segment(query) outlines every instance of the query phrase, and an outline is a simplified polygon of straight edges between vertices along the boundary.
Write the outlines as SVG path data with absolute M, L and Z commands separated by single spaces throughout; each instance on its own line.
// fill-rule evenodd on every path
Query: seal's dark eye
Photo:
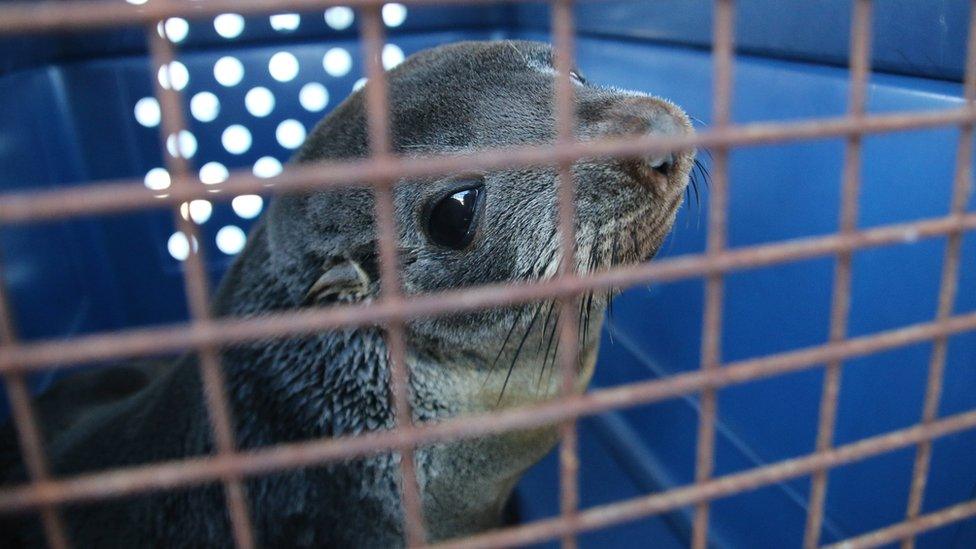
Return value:
M 429 210 L 426 222 L 427 230 L 430 240 L 437 244 L 454 249 L 462 249 L 471 243 L 476 231 L 479 210 L 484 192 L 483 184 L 478 186 L 454 191 L 433 203 Z

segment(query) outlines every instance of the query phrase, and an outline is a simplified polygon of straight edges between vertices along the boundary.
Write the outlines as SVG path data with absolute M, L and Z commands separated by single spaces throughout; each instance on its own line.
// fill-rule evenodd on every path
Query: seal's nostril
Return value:
M 663 155 L 652 157 L 648 159 L 648 165 L 655 171 L 665 176 L 669 175 L 673 168 L 674 164 L 674 158 L 673 154 L 669 153 Z

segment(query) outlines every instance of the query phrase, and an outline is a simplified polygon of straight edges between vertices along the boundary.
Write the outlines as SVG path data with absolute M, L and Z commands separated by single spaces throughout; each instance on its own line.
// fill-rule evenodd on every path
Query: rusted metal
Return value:
M 976 329 L 976 313 L 953 315 L 963 233 L 976 229 L 976 213 L 965 213 L 972 167 L 973 126 L 976 120 L 976 0 L 971 21 L 963 108 L 923 113 L 864 114 L 870 47 L 870 0 L 856 0 L 852 28 L 850 109 L 845 117 L 786 123 L 731 124 L 730 115 L 734 9 L 733 0 L 715 0 L 713 128 L 685 137 L 610 138 L 581 144 L 574 139 L 572 68 L 574 37 L 571 0 L 552 0 L 557 141 L 550 145 L 499 148 L 456 155 L 401 159 L 391 153 L 386 79 L 379 56 L 384 40 L 379 10 L 386 0 L 154 0 L 140 7 L 111 2 L 45 2 L 0 6 L 0 34 L 138 24 L 148 26 L 153 68 L 168 67 L 174 56 L 173 45 L 154 30 L 156 22 L 171 17 L 201 18 L 229 11 L 245 14 L 319 9 L 334 5 L 358 7 L 369 82 L 365 90 L 372 157 L 289 167 L 272 180 L 237 171 L 223 184 L 204 187 L 181 156 L 165 156 L 174 183 L 167 196 L 159 198 L 136 180 L 103 181 L 76 189 L 0 194 L 0 224 L 32 222 L 82 215 L 165 207 L 176 209 L 176 223 L 192 245 L 183 269 L 191 321 L 178 325 L 90 335 L 63 341 L 17 342 L 0 282 L 0 362 L 31 483 L 0 490 L 0 513 L 39 508 L 49 542 L 57 548 L 69 545 L 57 511 L 59 505 L 214 482 L 223 482 L 237 546 L 250 548 L 254 541 L 241 480 L 245 477 L 385 452 L 399 453 L 406 541 L 410 546 L 424 545 L 425 533 L 413 451 L 421 444 L 557 424 L 563 437 L 560 452 L 561 516 L 451 542 L 446 546 L 489 547 L 528 543 L 558 537 L 571 548 L 578 533 L 694 504 L 693 547 L 707 547 L 709 501 L 803 475 L 812 474 L 811 504 L 803 545 L 818 544 L 828 469 L 914 444 L 918 445 L 906 521 L 841 543 L 846 547 L 869 547 L 900 540 L 909 548 L 917 533 L 976 515 L 974 501 L 919 517 L 934 438 L 976 428 L 976 411 L 937 419 L 948 337 Z M 575 258 L 572 162 L 584 157 L 632 156 L 704 146 L 715 150 L 707 252 L 578 276 L 571 260 L 563 260 L 557 279 L 516 285 L 499 284 L 419 296 L 404 296 L 398 279 L 392 185 L 401 177 L 441 175 L 462 170 L 542 166 L 555 168 L 558 176 L 558 220 L 562 258 Z M 179 206 L 194 199 L 227 200 L 239 194 L 321 189 L 347 185 L 370 185 L 375 191 L 382 293 L 377 303 L 278 314 L 252 319 L 213 319 L 209 309 L 209 290 L 193 222 L 179 214 Z M 37 370 L 74 367 L 88 362 L 186 350 L 197 351 L 217 450 L 214 455 L 52 480 L 22 376 Z M 219 348 L 229 344 L 305 334 L 328 328 L 385 325 L 390 359 L 390 392 L 397 423 L 394 430 L 237 452 L 219 361 Z M 560 357 L 563 395 L 554 401 L 423 425 L 412 425 L 408 395 L 409 377 L 405 361 L 404 322 L 412 318 L 530 302 L 556 298 L 562 311 Z M 578 395 L 573 392 L 577 363 L 575 303 L 582 292 L 697 277 L 707 277 L 700 370 Z M 834 234 L 729 250 L 726 245 L 729 148 L 831 137 L 847 137 L 840 230 Z M 576 419 L 583 416 L 695 393 L 702 395 L 694 485 L 579 511 Z M 823 256 L 837 253 L 829 342 L 822 345 L 724 364 L 721 359 L 723 275 L 728 272 Z M 717 390 L 729 386 L 827 364 L 815 453 L 723 477 L 712 478 Z M 961 125 L 952 203 L 949 216 L 864 230 L 856 229 L 860 138 L 866 134 L 952 125 Z M 846 339 L 853 251 L 944 235 L 948 236 L 936 320 L 866 336 Z M 928 340 L 934 341 L 922 421 L 913 427 L 832 448 L 841 367 L 849 359 Z M 185 127 L 179 92 L 156 85 L 164 141 Z M 441 0 L 407 0 L 411 4 L 438 4 Z M 456 0 L 463 4 L 491 3 L 496 0 Z
M 280 176 L 269 179 L 260 178 L 247 171 L 236 171 L 222 184 L 172 189 L 164 198 L 144 187 L 141 179 L 126 179 L 89 184 L 81 187 L 52 191 L 13 192 L 0 195 L 0 224 L 48 220 L 79 215 L 158 208 L 195 199 L 228 200 L 239 194 L 304 191 L 359 184 L 369 184 L 391 179 L 440 175 L 466 170 L 482 170 L 555 165 L 580 158 L 627 157 L 700 147 L 711 148 L 754 146 L 771 143 L 912 130 L 956 124 L 973 123 L 976 119 L 976 109 L 961 108 L 913 113 L 898 113 L 868 116 L 858 121 L 848 116 L 797 122 L 743 124 L 702 131 L 690 136 L 664 137 L 652 135 L 636 138 L 607 138 L 596 141 L 565 144 L 502 147 L 454 155 L 433 155 L 424 157 L 398 158 L 387 163 L 375 163 L 367 159 L 322 162 L 300 166 L 288 166 Z
M 920 441 L 976 428 L 976 411 L 948 417 L 929 425 L 921 425 L 865 439 L 828 450 L 751 469 L 744 472 L 725 476 L 659 493 L 590 508 L 581 512 L 577 522 L 570 523 L 561 517 L 538 521 L 522 526 L 483 534 L 437 546 L 444 548 L 493 548 L 525 545 L 556 536 L 568 531 L 586 531 L 634 520 L 694 504 L 748 491 L 805 475 L 816 469 L 831 468 L 902 448 Z
M 365 89 L 371 161 L 381 165 L 390 161 L 391 144 L 388 87 L 385 71 L 381 63 L 381 54 L 385 40 L 379 5 L 362 8 L 360 32 L 368 80 Z M 381 291 L 381 300 L 396 306 L 401 298 L 397 252 L 398 248 L 393 189 L 393 178 L 378 182 L 374 189 L 375 218 L 378 243 Z M 412 429 L 412 415 L 409 397 L 409 374 L 406 363 L 406 347 L 403 321 L 394 319 L 386 323 L 386 340 L 390 367 L 389 388 L 393 404 L 395 425 L 406 430 Z M 426 535 L 414 456 L 414 447 L 408 444 L 398 447 L 401 499 L 403 512 L 405 540 L 409 547 L 425 544 Z
M 519 410 L 508 410 L 417 427 L 407 434 L 401 429 L 365 435 L 283 444 L 261 449 L 241 452 L 234 456 L 217 456 L 187 459 L 84 475 L 43 483 L 35 489 L 32 485 L 0 489 L 0 514 L 25 510 L 49 503 L 79 502 L 201 484 L 228 474 L 250 476 L 383 452 L 403 444 L 419 445 L 555 423 L 567 416 L 578 416 L 635 404 L 634 396 L 643 397 L 634 387 L 647 386 L 646 382 L 559 400 Z M 768 475 L 769 468 L 791 471 L 793 476 L 803 475 L 821 466 L 834 466 L 914 444 L 927 438 L 937 438 L 976 427 L 976 410 L 858 442 L 827 451 L 781 462 L 754 471 L 761 477 Z M 714 374 L 717 379 L 730 377 L 724 368 Z M 696 372 L 675 377 L 704 376 L 705 372 Z M 767 483 L 778 482 L 788 477 L 776 476 Z M 585 523 L 588 510 L 580 513 L 581 523 Z M 676 507 L 696 503 L 682 500 Z M 970 329 L 976 325 L 976 318 L 970 318 Z M 671 378 L 653 383 L 671 384 Z M 702 389 L 696 383 L 688 392 Z M 658 495 L 666 498 L 672 491 Z M 733 489 L 723 495 L 740 491 Z
M 956 157 L 955 175 L 949 215 L 956 216 L 964 215 L 972 190 L 974 126 L 970 123 L 961 126 Z M 936 320 L 951 317 L 958 288 L 960 259 L 963 234 L 957 230 L 949 234 L 944 255 Z M 942 391 L 948 346 L 948 337 L 935 338 L 931 355 L 921 422 L 926 425 L 937 418 Z M 923 441 L 917 446 L 913 469 L 912 482 L 906 512 L 906 521 L 914 521 L 921 511 L 931 460 L 932 446 L 930 441 Z M 970 20 L 964 87 L 964 96 L 967 106 L 976 109 L 976 0 L 970 0 L 970 10 L 973 15 Z M 902 543 L 902 549 L 913 549 L 915 539 L 913 531 Z
M 22 372 L 5 372 L 2 376 L 18 441 L 22 462 L 34 487 L 39 486 L 50 479 L 49 466 L 44 450 L 44 441 L 32 404 L 29 391 Z M 55 549 L 67 549 L 70 545 L 65 534 L 64 524 L 59 510 L 55 504 L 46 504 L 40 507 L 40 517 L 48 544 Z M 17 340 L 12 313 L 7 296 L 5 278 L 0 263 L 0 351 L 6 346 L 15 344 Z
M 897 524 L 859 536 L 828 545 L 823 549 L 864 549 L 886 545 L 903 538 L 912 539 L 917 535 L 955 522 L 959 522 L 976 516 L 976 499 L 921 516 L 917 516 Z M 931 441 L 923 441 L 918 444 L 924 444 Z
M 731 108 L 735 5 L 732 0 L 715 0 L 714 7 L 713 50 L 713 126 L 722 129 L 731 123 Z M 715 257 L 727 248 L 728 176 L 728 147 L 719 147 L 714 150 L 712 177 L 708 202 L 708 225 L 706 257 Z M 701 369 L 706 372 L 712 372 L 721 366 L 722 321 L 724 305 L 724 272 L 719 271 L 708 274 L 706 279 L 701 342 Z M 701 485 L 711 478 L 714 466 L 715 425 L 717 421 L 717 396 L 714 388 L 708 387 L 700 394 L 699 423 L 696 445 L 695 483 Z M 693 519 L 691 546 L 695 549 L 706 549 L 708 545 L 709 501 L 702 501 L 696 506 Z
M 174 82 L 169 70 L 175 60 L 175 51 L 169 39 L 156 31 L 155 24 L 146 28 L 154 86 L 154 92 L 161 108 L 160 145 L 165 164 L 176 188 L 194 185 L 188 177 L 189 165 L 183 153 L 179 136 L 186 128 L 180 92 L 173 86 L 164 86 L 156 75 L 165 70 L 166 82 Z M 217 455 L 229 455 L 233 453 L 236 445 L 230 408 L 222 373 L 218 348 L 209 342 L 203 342 L 196 348 L 203 387 L 204 400 L 210 419 Z M 211 320 L 209 289 L 199 230 L 187 211 L 186 216 L 175 203 L 172 208 L 176 227 L 187 239 L 189 251 L 182 270 L 190 317 L 195 321 L 206 324 Z M 243 486 L 240 478 L 224 477 L 223 483 L 235 544 L 242 549 L 254 548 L 254 537 Z M 167 143 L 173 142 L 173 151 L 167 151 Z
M 123 4 L 114 0 L 76 0 L 69 2 L 50 1 L 34 2 L 20 0 L 17 4 L 0 6 L 0 35 L 30 32 L 57 31 L 69 31 L 129 25 L 143 25 L 173 17 L 184 17 L 190 19 L 204 18 L 230 12 L 245 15 L 318 10 L 336 6 L 356 8 L 381 8 L 388 0 L 210 0 L 203 2 L 192 0 L 153 0 L 141 5 Z M 503 0 L 412 0 L 401 0 L 404 5 L 441 5 L 448 3 L 459 5 L 496 4 Z
M 864 117 L 870 66 L 872 6 L 871 0 L 857 0 L 852 7 L 852 23 L 850 41 L 850 82 L 848 114 L 855 119 Z M 862 159 L 862 146 L 861 135 L 848 136 L 845 146 L 841 196 L 839 232 L 843 235 L 853 234 L 857 229 Z M 845 250 L 837 254 L 834 274 L 830 318 L 829 339 L 832 343 L 842 341 L 847 335 L 851 296 L 853 251 Z M 841 361 L 832 361 L 826 366 L 819 411 L 816 451 L 825 451 L 833 445 L 841 379 Z M 824 513 L 828 474 L 826 470 L 818 470 L 813 475 L 803 545 L 805 549 L 815 549 L 819 544 Z
M 575 56 L 573 6 L 572 0 L 556 0 L 551 4 L 554 51 L 553 63 L 556 73 L 554 95 L 556 139 L 557 144 L 569 144 L 576 141 L 576 118 L 573 85 L 570 74 L 575 68 Z M 575 183 L 571 161 L 562 161 L 557 166 L 557 230 L 559 237 L 560 260 L 558 274 L 563 277 L 576 272 L 576 232 Z M 581 305 L 579 295 L 559 297 L 559 314 L 556 321 L 559 327 L 558 361 L 562 375 L 561 394 L 564 398 L 575 393 L 578 359 L 579 318 L 575 313 Z M 560 513 L 568 521 L 574 521 L 579 507 L 579 464 L 578 435 L 574 417 L 560 424 L 559 474 L 560 482 Z M 578 541 L 571 532 L 562 537 L 562 549 L 574 549 Z
M 509 305 L 615 287 L 627 287 L 654 281 L 660 283 L 692 278 L 715 271 L 732 272 L 815 258 L 847 249 L 856 250 L 895 244 L 911 244 L 923 239 L 938 237 L 955 230 L 976 231 L 976 212 L 960 217 L 947 217 L 879 227 L 851 234 L 795 239 L 772 244 L 729 250 L 710 258 L 702 255 L 689 255 L 618 268 L 581 277 L 568 277 L 538 282 L 514 284 L 494 284 L 404 298 L 402 302 L 336 306 L 327 308 L 271 314 L 257 318 L 224 318 L 205 323 L 193 322 L 160 327 L 130 329 L 75 337 L 65 340 L 53 340 L 19 344 L 0 349 L 0 371 L 29 371 L 73 367 L 99 361 L 182 351 L 208 342 L 219 345 L 304 335 L 324 330 L 378 324 L 397 319 L 409 319 Z

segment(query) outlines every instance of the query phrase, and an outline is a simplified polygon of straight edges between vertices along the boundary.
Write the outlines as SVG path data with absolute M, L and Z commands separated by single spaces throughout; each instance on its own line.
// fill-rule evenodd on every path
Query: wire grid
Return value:
M 236 546 L 251 547 L 255 542 L 242 483 L 244 477 L 392 451 L 400 455 L 406 543 L 415 547 L 427 543 L 412 452 L 418 445 L 552 424 L 560 424 L 561 515 L 552 518 L 438 544 L 445 547 L 489 547 L 521 544 L 562 537 L 564 546 L 575 546 L 575 534 L 694 504 L 693 547 L 707 547 L 709 501 L 804 475 L 812 475 L 812 497 L 803 545 L 818 546 L 829 469 L 915 444 L 916 456 L 905 521 L 836 544 L 845 547 L 872 547 L 900 540 L 911 548 L 916 534 L 976 515 L 976 500 L 920 515 L 933 439 L 976 428 L 976 409 L 937 419 L 948 337 L 976 329 L 976 313 L 953 315 L 962 235 L 976 229 L 976 214 L 965 212 L 972 172 L 973 127 L 976 122 L 976 0 L 972 0 L 963 107 L 948 111 L 867 115 L 864 108 L 869 67 L 872 0 L 856 0 L 853 9 L 850 104 L 847 116 L 794 123 L 732 124 L 730 114 L 735 6 L 733 0 L 714 0 L 714 127 L 696 135 L 671 138 L 652 136 L 581 143 L 574 140 L 573 99 L 569 70 L 573 63 L 573 0 L 550 0 L 555 48 L 557 137 L 552 145 L 501 148 L 470 155 L 405 159 L 391 154 L 387 86 L 378 54 L 384 39 L 379 11 L 384 0 L 343 0 L 341 4 L 361 9 L 361 37 L 370 84 L 366 89 L 371 157 L 291 167 L 271 181 L 236 172 L 220 187 L 228 192 L 210 195 L 179 156 L 168 161 L 175 182 L 169 197 L 161 200 L 134 180 L 96 182 L 81 189 L 0 194 L 0 225 L 169 205 L 192 246 L 184 274 L 191 319 L 183 324 L 82 336 L 66 341 L 18 342 L 4 288 L 0 283 L 0 373 L 4 378 L 31 482 L 0 490 L 0 513 L 39 508 L 49 544 L 57 548 L 70 546 L 59 511 L 61 505 L 220 481 L 224 485 Z M 708 146 L 716 152 L 706 253 L 622 267 L 581 277 L 563 260 L 557 278 L 533 283 L 489 285 L 407 298 L 402 295 L 397 272 L 392 186 L 399 177 L 442 174 L 462 170 L 553 165 L 559 175 L 559 229 L 563 258 L 573 257 L 573 186 L 569 166 L 583 156 L 628 156 L 686 149 Z M 425 425 L 411 423 L 403 325 L 408 319 L 555 298 L 565 309 L 584 291 L 697 277 L 707 277 L 700 370 L 574 395 L 576 345 L 562 344 L 563 395 L 553 401 Z M 371 185 L 376 195 L 382 298 L 372 304 L 290 312 L 254 319 L 213 319 L 210 315 L 201 251 L 193 246 L 195 226 L 178 214 L 179 205 L 195 198 L 222 199 L 271 187 L 273 192 L 332 188 L 354 180 Z M 215 454 L 52 480 L 23 376 L 37 370 L 188 349 L 197 351 L 216 445 Z M 219 362 L 219 349 L 227 344 L 377 323 L 386 326 L 396 427 L 389 431 L 236 451 Z M 728 153 L 731 147 L 835 136 L 846 137 L 840 229 L 836 234 L 733 249 L 726 248 Z M 694 484 L 579 511 L 575 420 L 582 416 L 697 393 L 703 394 Z M 836 254 L 830 339 L 826 344 L 723 364 L 720 347 L 724 275 L 729 272 Z M 716 392 L 723 387 L 815 367 L 827 364 L 816 449 L 813 453 L 713 479 Z M 947 125 L 960 126 L 952 202 L 948 216 L 863 230 L 856 229 L 861 137 L 867 134 Z M 852 255 L 858 250 L 941 236 L 948 237 L 935 320 L 856 338 L 846 338 Z M 922 420 L 913 426 L 840 446 L 832 445 L 841 367 L 844 360 L 924 341 L 934 341 Z M 205 17 L 231 10 L 242 13 L 319 9 L 341 3 L 333 0 L 215 0 L 205 3 L 158 0 L 139 7 L 100 0 L 0 6 L 0 34 L 145 24 L 154 68 L 167 67 L 174 56 L 173 43 L 154 32 L 155 23 L 172 16 Z M 185 127 L 179 92 L 156 85 L 155 91 L 162 108 L 163 139 Z M 572 343 L 576 328 L 567 323 L 559 336 Z M 434 4 L 438 0 L 407 0 L 412 4 Z

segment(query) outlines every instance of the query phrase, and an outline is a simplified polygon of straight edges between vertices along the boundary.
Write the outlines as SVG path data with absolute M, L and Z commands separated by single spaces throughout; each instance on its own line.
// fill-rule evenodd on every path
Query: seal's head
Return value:
M 405 293 L 416 294 L 492 283 L 529 281 L 555 276 L 560 259 L 557 232 L 557 173 L 552 167 L 540 167 L 453 174 L 435 178 L 409 178 L 397 181 L 394 193 L 400 276 Z M 418 53 L 388 73 L 392 140 L 395 153 L 406 156 L 472 154 L 482 149 L 553 143 L 555 136 L 553 97 L 556 78 L 550 47 L 539 42 L 463 42 Z M 279 196 L 249 237 L 247 246 L 224 280 L 216 303 L 217 313 L 239 315 L 371 300 L 379 293 L 373 195 L 369 188 L 348 188 Z M 226 350 L 228 375 L 254 432 L 272 428 L 280 439 L 343 434 L 392 426 L 385 345 L 376 327 L 320 332 L 298 340 L 261 342 Z M 550 301 L 418 320 L 408 323 L 407 342 L 414 419 L 423 421 L 539 400 L 557 393 L 561 376 L 554 376 L 560 308 Z M 577 214 L 575 267 L 581 273 L 649 259 L 657 250 L 673 222 L 694 165 L 693 152 L 620 159 L 588 158 L 573 163 Z M 436 538 L 482 529 L 497 523 L 502 505 L 521 472 L 544 454 L 556 440 L 555 428 L 545 428 L 440 444 L 418 450 L 417 462 L 426 516 Z M 573 72 L 577 137 L 583 140 L 656 134 L 672 136 L 692 132 L 687 116 L 673 103 L 653 96 L 594 85 Z M 294 161 L 300 163 L 368 155 L 364 90 L 351 95 L 316 127 Z M 381 504 L 383 521 L 370 514 L 373 531 L 397 531 L 398 496 L 388 483 L 372 488 L 363 478 L 393 479 L 391 460 L 378 457 L 371 466 L 381 472 L 350 472 L 340 489 Z M 580 299 L 580 391 L 589 379 L 595 359 L 600 323 L 609 293 Z
M 453 174 L 442 178 L 399 180 L 395 193 L 402 284 L 408 294 L 492 283 L 552 277 L 559 261 L 556 231 L 556 172 L 552 167 Z M 554 140 L 554 72 L 551 47 L 539 42 L 462 42 L 417 53 L 388 74 L 394 152 L 407 156 L 468 153 L 484 148 L 550 143 Z M 372 197 L 368 188 L 283 196 L 271 206 L 267 225 L 273 276 L 284 277 L 293 305 L 367 299 L 378 291 Z M 573 164 L 577 201 L 577 269 L 585 272 L 645 260 L 654 254 L 671 226 L 693 167 L 693 151 L 628 159 L 584 159 Z M 461 356 L 469 369 L 487 372 L 494 363 L 512 364 L 515 349 L 534 318 L 533 330 L 548 339 L 556 322 L 536 305 L 412 322 L 411 349 L 417 355 L 452 360 Z M 682 109 L 663 98 L 591 84 L 574 71 L 577 135 L 582 140 L 645 134 L 678 135 L 693 131 Z M 352 95 L 318 125 L 296 157 L 298 163 L 368 155 L 364 89 Z M 586 300 L 590 320 L 598 319 L 606 300 L 597 296 Z M 518 363 L 543 363 L 523 344 Z M 594 344 L 598 330 L 590 327 L 583 345 L 584 355 Z M 487 382 L 485 392 L 502 389 Z

